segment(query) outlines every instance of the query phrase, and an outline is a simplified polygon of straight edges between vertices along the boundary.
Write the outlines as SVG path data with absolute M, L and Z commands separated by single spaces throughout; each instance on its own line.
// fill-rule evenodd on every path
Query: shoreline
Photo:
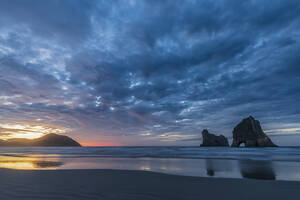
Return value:
M 233 200 L 238 199 L 248 200 L 253 199 L 270 199 L 277 200 L 285 198 L 291 200 L 298 199 L 300 192 L 300 182 L 294 181 L 261 180 L 251 179 L 219 178 L 194 177 L 190 176 L 172 175 L 148 171 L 130 170 L 93 169 L 47 170 L 22 170 L 0 169 L 0 199 L 78 199 L 111 199 L 115 200 L 119 199 L 138 200 L 143 199 L 147 200 L 160 199 L 166 200 L 170 199 L 208 199 L 212 200 L 229 199 Z
M 9 148 L 0 148 L 0 168 L 35 170 L 38 169 L 49 170 L 53 169 L 57 170 L 64 169 L 98 169 L 143 170 L 177 175 L 203 177 L 228 178 L 247 178 L 268 179 L 300 181 L 300 158 L 299 160 L 300 148 L 296 149 L 284 148 L 275 150 L 268 148 L 262 150 L 257 148 L 244 150 L 224 148 L 171 148 L 167 147 L 153 148 L 145 148 L 139 149 L 135 147 L 114 149 L 106 148 L 101 148 L 91 149 L 82 147 L 82 148 Z

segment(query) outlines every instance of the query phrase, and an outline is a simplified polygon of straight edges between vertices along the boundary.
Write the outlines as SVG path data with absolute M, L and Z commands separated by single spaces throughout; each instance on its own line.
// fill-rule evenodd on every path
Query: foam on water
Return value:
M 244 159 L 280 161 L 300 161 L 300 148 L 298 147 L 261 148 L 241 148 L 219 147 L 143 147 L 0 147 L 0 156 L 4 156 L 39 157 L 37 156 L 50 157 L 103 157 L 126 158 L 168 158 L 203 159 L 207 158 L 212 159 L 223 159 L 240 160 Z

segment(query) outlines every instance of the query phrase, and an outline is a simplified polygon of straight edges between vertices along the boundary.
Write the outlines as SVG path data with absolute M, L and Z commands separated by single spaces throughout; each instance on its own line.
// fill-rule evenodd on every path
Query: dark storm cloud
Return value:
M 95 137 L 107 136 L 124 144 L 132 144 L 136 141 L 146 144 L 179 144 L 198 138 L 202 128 L 206 128 L 230 136 L 231 129 L 242 118 L 250 114 L 260 119 L 270 134 L 283 133 L 285 129 L 290 134 L 299 127 L 300 73 L 299 61 L 300 5 L 298 1 L 242 1 L 143 1 L 53 1 L 44 2 L 36 1 L 17 2 L 13 1 L 1 1 L 0 12 L 0 87 L 0 108 L 2 115 L 0 120 L 37 120 L 69 127 L 82 138 L 86 136 Z
M 24 29 L 28 28 L 45 38 L 50 37 L 60 37 L 67 41 L 71 39 L 76 40 L 84 38 L 88 32 L 90 27 L 89 12 L 92 5 L 87 1 L 82 0 L 78 1 L 67 0 L 62 3 L 61 1 L 57 0 L 45 1 L 31 0 L 18 2 L 7 0 L 2 0 L 0 10 L 0 22 L 1 26 L 6 27 L 12 26 L 19 27 Z

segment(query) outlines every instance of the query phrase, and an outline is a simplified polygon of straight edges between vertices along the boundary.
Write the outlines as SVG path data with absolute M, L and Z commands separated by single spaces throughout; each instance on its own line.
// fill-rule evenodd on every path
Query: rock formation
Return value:
M 0 146 L 22 147 L 26 147 L 26 146 L 30 147 L 35 146 L 62 146 L 60 147 L 67 146 L 81 146 L 80 144 L 71 138 L 67 136 L 55 134 L 51 133 L 53 134 L 48 134 L 39 138 L 35 139 L 29 139 L 19 138 L 4 140 L 0 140 Z
M 232 147 L 239 147 L 243 142 L 245 145 L 245 147 L 276 147 L 276 146 L 271 140 L 263 131 L 258 120 L 255 120 L 252 116 L 248 116 L 250 117 L 244 119 L 234 128 L 233 133 L 233 140 Z
M 208 130 L 204 129 L 202 132 L 203 143 L 199 146 L 229 146 L 229 144 L 227 138 L 224 136 L 223 135 L 217 136 L 208 132 Z

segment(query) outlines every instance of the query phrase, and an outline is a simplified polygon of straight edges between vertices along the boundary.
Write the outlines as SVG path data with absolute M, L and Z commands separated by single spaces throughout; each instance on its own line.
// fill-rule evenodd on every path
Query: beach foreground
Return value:
M 82 199 L 98 199 L 113 200 L 117 199 L 140 200 L 148 200 L 161 199 L 165 200 L 184 199 L 201 199 L 218 200 L 222 199 L 239 200 L 267 199 L 278 200 L 286 199 L 293 200 L 299 199 L 300 191 L 300 182 L 286 181 L 271 181 L 263 180 L 241 179 L 206 178 L 169 175 L 151 172 L 141 171 L 115 170 L 16 170 L 0 169 L 0 199 Z

